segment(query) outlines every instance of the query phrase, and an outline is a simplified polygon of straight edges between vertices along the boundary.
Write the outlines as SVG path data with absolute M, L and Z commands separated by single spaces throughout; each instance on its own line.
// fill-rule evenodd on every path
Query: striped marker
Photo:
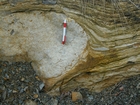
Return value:
M 63 33 L 62 44 L 65 44 L 66 40 L 66 29 L 67 25 L 66 20 L 65 18 L 63 25 Z

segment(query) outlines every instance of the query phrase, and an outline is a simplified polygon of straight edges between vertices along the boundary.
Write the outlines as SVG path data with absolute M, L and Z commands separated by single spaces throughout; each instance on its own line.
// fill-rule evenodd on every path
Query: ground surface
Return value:
M 126 80 L 120 82 L 111 87 L 108 88 L 99 93 L 92 93 L 90 92 L 86 89 L 81 89 L 79 88 L 72 91 L 80 92 L 81 93 L 83 98 L 82 100 L 78 100 L 75 102 L 72 101 L 71 95 L 71 91 L 64 93 L 57 97 L 52 97 L 46 94 L 43 90 L 44 85 L 42 81 L 40 81 L 38 77 L 33 70 L 33 69 L 30 64 L 31 63 L 27 63 L 17 62 L 9 63 L 5 61 L 6 62 L 0 62 L 0 105 L 140 105 L 140 75 L 135 76 L 131 77 Z

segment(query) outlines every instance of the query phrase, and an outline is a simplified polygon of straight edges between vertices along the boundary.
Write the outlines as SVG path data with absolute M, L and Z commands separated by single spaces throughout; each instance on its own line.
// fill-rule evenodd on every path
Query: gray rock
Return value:
M 11 93 L 13 91 L 10 89 L 8 89 L 8 93 Z
M 28 86 L 27 86 L 22 90 L 26 91 L 28 88 Z
M 23 93 L 24 91 L 24 89 L 22 89 L 21 88 L 20 93 Z
M 42 90 L 45 85 L 46 84 L 42 83 L 39 85 L 39 89 Z
M 26 79 L 22 77 L 21 80 L 22 81 L 24 81 Z
M 39 90 L 37 88 L 35 89 L 37 94 L 39 94 Z
M 93 96 L 91 95 L 89 95 L 88 98 L 89 101 L 92 101 L 93 100 Z
M 9 75 L 7 74 L 5 74 L 5 76 L 8 80 L 9 79 Z
M 13 72 L 12 70 L 12 74 L 15 74 L 14 70 Z

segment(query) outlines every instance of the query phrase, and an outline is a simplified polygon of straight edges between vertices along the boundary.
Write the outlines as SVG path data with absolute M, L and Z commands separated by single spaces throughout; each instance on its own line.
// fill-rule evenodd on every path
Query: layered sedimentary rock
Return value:
M 57 1 L 53 0 L 34 0 L 30 1 L 26 0 L 12 0 L 8 1 L 4 0 L 0 2 L 0 11 L 1 15 L 0 20 L 0 60 L 19 61 L 31 61 L 34 68 L 40 76 L 45 83 L 46 91 L 57 92 L 61 92 L 80 87 L 88 88 L 93 91 L 98 91 L 132 75 L 140 74 L 139 64 L 140 58 L 140 16 L 139 1 L 135 1 L 131 2 L 121 1 L 89 0 L 90 1 L 80 0 L 73 1 L 65 0 L 61 0 Z M 65 45 L 61 45 L 62 31 L 62 24 L 65 17 L 68 21 L 67 34 L 67 41 Z

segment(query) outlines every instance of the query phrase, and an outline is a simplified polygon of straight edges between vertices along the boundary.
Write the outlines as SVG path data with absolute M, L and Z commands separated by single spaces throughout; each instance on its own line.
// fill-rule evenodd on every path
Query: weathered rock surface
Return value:
M 68 71 L 79 61 L 77 60 L 83 59 L 86 57 L 86 53 L 84 51 L 86 47 L 87 43 L 87 40 L 86 35 L 82 28 L 71 19 L 72 20 L 68 23 L 67 38 L 67 42 L 65 45 L 61 44 L 63 26 L 62 25 L 64 19 L 67 18 L 65 15 L 53 13 L 44 13 L 35 11 L 31 13 L 17 13 L 6 16 L 3 17 L 1 21 L 4 23 L 1 26 L 2 31 L 1 32 L 1 40 L 0 45 L 1 51 L 4 57 L 12 57 L 17 55 L 21 55 L 26 54 L 22 57 L 24 57 L 31 60 L 34 68 L 44 77 L 50 78 L 65 74 Z
M 77 0 L 77 1 L 60 0 L 56 2 L 55 0 L 44 1 L 40 0 L 33 0 L 29 2 L 29 0 L 10 0 L 8 3 L 7 0 L 0 1 L 0 11 L 1 15 L 0 20 L 0 60 L 8 60 L 21 61 L 19 60 L 31 61 L 34 68 L 40 76 L 44 81 L 46 90 L 51 90 L 55 92 L 57 91 L 61 92 L 78 87 L 83 87 L 88 88 L 94 91 L 98 91 L 132 75 L 140 74 L 139 64 L 140 60 L 140 26 L 140 9 L 134 5 L 130 2 L 123 1 L 121 2 L 100 1 L 96 0 L 86 1 Z M 61 45 L 62 31 L 62 22 L 66 17 L 68 21 L 67 37 L 67 41 L 66 45 Z M 135 5 L 139 5 L 139 1 L 134 1 Z
M 88 53 L 87 48 L 87 38 L 86 34 L 82 28 L 72 19 L 65 15 L 61 13 L 50 12 L 42 11 L 31 11 L 27 12 L 23 12 L 11 13 L 7 15 L 2 16 L 1 19 L 1 29 L 0 34 L 1 38 L 0 39 L 1 59 L 6 60 L 12 60 L 21 61 L 19 60 L 31 61 L 34 68 L 41 77 L 48 78 L 61 77 L 71 70 L 71 69 L 77 65 L 82 61 L 86 61 L 86 57 Z M 61 44 L 62 38 L 63 22 L 66 17 L 68 26 L 67 33 L 67 41 L 65 45 Z M 49 85 L 51 86 L 55 84 L 58 80 L 56 80 L 56 82 L 53 82 Z M 19 8 L 21 7 L 16 7 Z

